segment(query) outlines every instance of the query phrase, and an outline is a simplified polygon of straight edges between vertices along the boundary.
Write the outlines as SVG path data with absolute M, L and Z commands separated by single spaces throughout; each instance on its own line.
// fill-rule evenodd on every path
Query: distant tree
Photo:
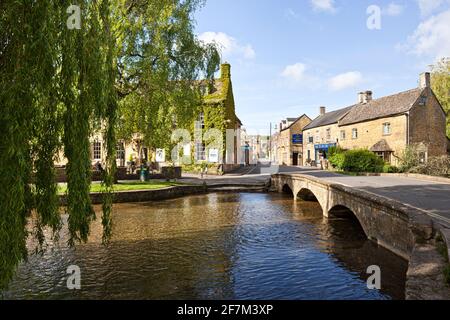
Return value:
M 450 139 L 450 58 L 444 58 L 432 66 L 432 88 L 434 92 L 439 100 L 442 106 L 447 114 L 447 135 Z
M 167 147 L 171 144 L 170 134 L 175 124 L 179 127 L 186 128 L 197 117 L 202 98 L 200 86 L 194 84 L 202 77 L 211 81 L 220 64 L 220 57 L 215 45 L 200 43 L 194 32 L 193 13 L 205 3 L 201 0 L 172 0 L 168 1 L 152 0 L 135 0 L 120 8 L 121 16 L 117 17 L 124 27 L 120 43 L 117 86 L 119 98 L 119 118 L 118 127 L 120 138 L 130 139 L 133 133 L 143 134 L 144 143 L 150 147 Z

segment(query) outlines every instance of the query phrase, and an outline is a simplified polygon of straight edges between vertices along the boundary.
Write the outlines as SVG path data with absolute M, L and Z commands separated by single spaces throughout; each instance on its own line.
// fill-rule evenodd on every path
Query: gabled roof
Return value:
M 311 119 L 305 114 L 301 115 L 300 117 L 296 118 L 289 118 L 286 120 L 293 121 L 289 126 L 281 130 L 281 132 L 289 129 L 290 128 L 296 123 L 300 120 L 305 117 L 309 119 L 310 121 Z
M 386 117 L 405 113 L 412 108 L 421 95 L 424 89 L 418 88 L 402 92 L 392 95 L 372 100 L 367 103 L 358 104 L 352 107 L 350 111 L 339 121 L 339 125 L 347 125 Z
M 320 127 L 337 123 L 350 111 L 353 106 L 349 107 L 330 112 L 326 113 L 325 114 L 320 116 L 315 119 L 308 125 L 303 129 L 306 130 L 319 127 Z

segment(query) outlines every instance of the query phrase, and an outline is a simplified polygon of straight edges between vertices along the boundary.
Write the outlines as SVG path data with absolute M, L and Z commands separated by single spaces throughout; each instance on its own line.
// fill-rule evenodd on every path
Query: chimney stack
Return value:
M 420 74 L 419 84 L 419 88 L 423 89 L 432 87 L 431 86 L 431 75 L 429 72 L 425 72 Z
M 370 102 L 372 99 L 372 95 L 373 95 L 372 91 L 366 91 L 364 92 L 360 92 L 358 95 L 358 103 L 360 104 L 364 104 Z
M 320 114 L 321 116 L 325 114 L 326 112 L 326 107 L 325 106 L 321 106 L 320 109 Z

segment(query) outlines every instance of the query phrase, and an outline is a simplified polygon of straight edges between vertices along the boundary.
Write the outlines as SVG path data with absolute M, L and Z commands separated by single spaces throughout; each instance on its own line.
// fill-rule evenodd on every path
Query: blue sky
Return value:
M 398 0 L 392 1 L 370 0 L 210 0 L 195 16 L 197 23 L 196 32 L 204 42 L 217 42 L 221 48 L 223 61 L 231 62 L 233 84 L 237 113 L 250 134 L 268 134 L 270 121 L 274 124 L 287 117 L 297 117 L 304 113 L 313 118 L 317 117 L 321 105 L 326 106 L 328 112 L 355 103 L 359 91 L 372 90 L 375 98 L 416 87 L 419 73 L 428 70 L 428 66 L 441 57 L 450 56 L 450 0 Z M 367 21 L 375 11 L 366 12 L 372 4 L 381 11 L 380 29 L 368 29 Z

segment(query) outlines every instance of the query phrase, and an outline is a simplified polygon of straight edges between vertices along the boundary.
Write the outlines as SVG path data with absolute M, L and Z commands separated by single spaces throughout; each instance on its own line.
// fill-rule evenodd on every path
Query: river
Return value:
M 318 203 L 297 201 L 286 195 L 261 193 L 214 193 L 156 202 L 115 205 L 113 216 L 113 238 L 108 248 L 101 244 L 101 217 L 94 222 L 88 243 L 71 248 L 67 247 L 67 227 L 63 227 L 59 242 L 48 241 L 47 249 L 43 255 L 30 255 L 28 261 L 20 264 L 16 276 L 2 295 L 4 299 L 340 299 L 403 299 L 407 265 L 406 261 L 367 239 L 357 221 L 352 219 L 324 219 Z M 368 290 L 366 268 L 371 265 L 378 265 L 381 270 L 381 290 Z M 66 285 L 68 275 L 66 271 L 69 265 L 78 265 L 81 272 L 81 290 L 69 290 Z M 36 245 L 31 239 L 28 243 L 30 252 Z M 67 215 L 62 219 L 66 223 Z

